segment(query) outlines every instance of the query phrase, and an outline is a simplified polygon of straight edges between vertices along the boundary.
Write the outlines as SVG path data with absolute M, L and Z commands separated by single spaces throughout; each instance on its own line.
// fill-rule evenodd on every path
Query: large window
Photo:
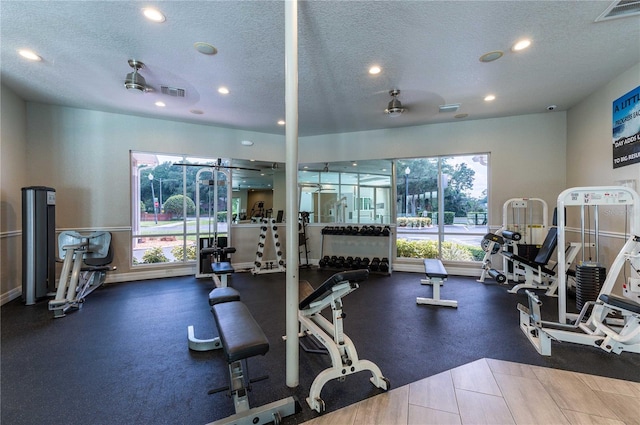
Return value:
M 391 173 L 392 165 L 390 160 L 367 161 L 342 163 L 312 164 L 306 165 L 299 171 L 300 199 L 299 210 L 309 212 L 310 223 L 337 223 L 388 224 L 392 222 L 392 180 Z
M 440 258 L 451 261 L 480 261 L 484 254 L 480 246 L 481 240 L 488 230 L 487 203 L 489 154 L 405 159 L 396 162 L 397 221 L 397 256 L 412 258 Z
M 228 197 L 228 173 L 208 167 L 176 165 L 181 164 L 214 164 L 216 160 L 209 158 L 191 158 L 180 155 L 171 155 L 136 152 L 131 152 L 132 197 L 132 264 L 137 265 L 156 263 L 183 263 L 196 260 L 197 235 L 201 238 L 226 235 L 227 229 L 227 211 L 230 203 Z

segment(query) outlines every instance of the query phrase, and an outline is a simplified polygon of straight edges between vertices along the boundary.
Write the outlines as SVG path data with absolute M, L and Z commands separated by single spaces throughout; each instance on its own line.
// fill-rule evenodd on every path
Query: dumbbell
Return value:
M 318 264 L 320 268 L 323 268 L 327 266 L 329 261 L 330 260 L 328 256 L 326 256 L 321 259 L 320 259 Z
M 368 257 L 364 257 L 361 262 L 360 265 L 361 268 L 369 268 L 370 263 L 370 259 Z
M 382 235 L 385 236 L 389 236 L 391 231 L 390 226 L 384 226 L 383 230 L 382 231 Z
M 380 262 L 380 258 L 376 257 L 374 257 L 371 262 L 370 265 L 370 270 L 373 271 L 379 271 Z
M 389 270 L 389 262 L 388 258 L 382 258 L 379 268 L 381 272 L 388 272 Z

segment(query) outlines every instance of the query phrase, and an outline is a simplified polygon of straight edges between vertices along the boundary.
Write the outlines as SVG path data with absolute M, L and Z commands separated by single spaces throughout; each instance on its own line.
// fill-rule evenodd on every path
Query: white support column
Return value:
M 285 111 L 286 129 L 285 134 L 286 144 L 285 148 L 286 154 L 286 247 L 287 268 L 286 273 L 286 383 L 289 388 L 297 387 L 299 383 L 298 308 L 299 300 L 299 280 L 298 235 L 298 180 L 297 176 L 298 168 L 298 51 L 297 0 L 285 0 Z

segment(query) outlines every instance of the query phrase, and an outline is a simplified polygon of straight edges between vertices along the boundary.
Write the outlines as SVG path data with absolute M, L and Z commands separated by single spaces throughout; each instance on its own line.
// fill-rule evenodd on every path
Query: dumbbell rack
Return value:
M 285 262 L 282 257 L 281 244 L 279 240 L 278 230 L 275 219 L 271 218 L 265 219 L 264 217 L 260 222 L 260 233 L 254 266 L 251 271 L 252 274 L 276 273 L 286 271 Z M 276 259 L 272 261 L 265 261 L 264 256 L 264 249 L 269 236 L 273 243 L 274 250 L 276 254 Z
M 320 260 L 319 264 L 320 268 L 345 270 L 350 269 L 366 268 L 375 273 L 390 275 L 392 271 L 392 248 L 393 233 L 390 226 L 328 226 L 322 229 L 321 235 L 322 239 Z M 344 261 L 326 261 L 327 258 L 342 258 Z M 378 262 L 373 260 L 378 258 Z

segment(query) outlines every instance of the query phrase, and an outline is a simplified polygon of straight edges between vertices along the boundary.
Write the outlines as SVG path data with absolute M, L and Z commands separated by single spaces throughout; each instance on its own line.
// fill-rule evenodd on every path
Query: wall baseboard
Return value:
M 22 294 L 22 287 L 20 286 L 15 288 L 14 288 L 0 295 L 0 305 L 3 305 L 21 296 Z

